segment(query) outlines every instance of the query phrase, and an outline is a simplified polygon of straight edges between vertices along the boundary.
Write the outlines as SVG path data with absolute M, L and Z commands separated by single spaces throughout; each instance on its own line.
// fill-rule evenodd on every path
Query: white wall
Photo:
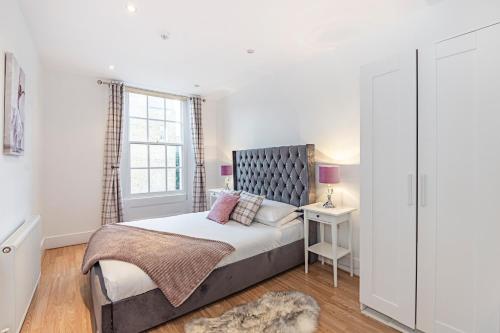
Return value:
M 410 51 L 438 40 L 495 22 L 500 21 L 500 2 L 491 0 L 471 1 L 461 0 L 449 1 L 427 1 L 432 4 L 427 9 L 416 14 L 383 31 L 374 31 L 354 41 L 342 44 L 335 50 L 325 50 L 309 60 L 264 78 L 220 101 L 217 106 L 217 143 L 220 161 L 230 161 L 231 150 L 270 146 L 312 143 L 316 145 L 316 159 L 318 163 L 340 163 L 342 182 L 337 188 L 342 194 L 342 201 L 345 206 L 359 207 L 359 188 L 360 184 L 359 165 L 360 158 L 359 101 L 359 76 L 360 66 L 399 52 Z M 354 234 L 355 258 L 359 253 L 359 212 L 354 214 Z M 318 193 L 324 198 L 324 186 L 319 186 Z
M 93 231 L 100 226 L 103 157 L 105 128 L 107 115 L 108 95 L 108 87 L 96 85 L 97 78 L 62 72 L 49 68 L 44 72 L 44 110 L 43 133 L 44 141 L 42 171 L 42 196 L 44 225 L 45 247 L 49 248 L 85 242 Z M 203 106 L 207 163 L 208 186 L 214 186 L 211 182 L 215 168 L 216 137 L 215 132 L 215 112 L 214 103 L 207 101 Z M 130 220 L 179 214 L 191 211 L 191 201 L 161 205 L 133 208 L 126 204 L 125 219 Z M 190 172 L 188 182 L 193 178 Z
M 25 155 L 20 157 L 8 156 L 0 152 L 0 243 L 8 237 L 28 216 L 39 213 L 38 192 L 38 170 L 39 150 L 41 146 L 39 133 L 40 129 L 40 97 L 39 93 L 40 67 L 39 58 L 33 41 L 17 2 L 13 0 L 0 0 L 0 117 L 0 149 L 3 150 L 4 74 L 4 66 L 5 52 L 13 52 L 26 75 L 26 96 L 25 123 L 26 127 L 25 146 Z
M 96 78 L 69 74 L 46 69 L 43 89 L 44 103 L 43 135 L 44 141 L 41 182 L 42 186 L 42 214 L 44 221 L 44 236 L 47 237 L 45 247 L 53 247 L 86 240 L 91 231 L 95 230 L 100 224 L 101 197 L 104 142 L 107 98 L 107 89 L 96 84 Z M 62 239 L 61 235 L 71 235 Z
M 217 114 L 216 109 L 217 105 L 215 101 L 207 99 L 202 106 L 202 116 L 203 114 L 202 122 L 204 130 L 205 161 L 205 165 L 207 178 L 207 189 L 218 187 L 221 179 L 219 168 L 220 167 L 218 158 L 217 141 Z

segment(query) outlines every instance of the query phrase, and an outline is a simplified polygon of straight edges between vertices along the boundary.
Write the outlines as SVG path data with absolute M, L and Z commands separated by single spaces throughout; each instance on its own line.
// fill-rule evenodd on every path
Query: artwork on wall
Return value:
M 6 53 L 5 62 L 5 66 L 4 119 L 4 139 L 3 141 L 4 153 L 10 155 L 23 155 L 25 142 L 25 101 L 26 97 L 25 88 L 25 74 L 12 53 Z

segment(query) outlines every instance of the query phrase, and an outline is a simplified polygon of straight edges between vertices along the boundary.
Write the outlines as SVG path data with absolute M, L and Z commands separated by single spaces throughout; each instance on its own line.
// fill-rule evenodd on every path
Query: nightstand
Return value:
M 219 194 L 225 190 L 224 188 L 216 188 L 214 189 L 209 189 L 208 191 L 210 208 L 212 207 L 219 195 Z
M 305 261 L 305 272 L 308 273 L 308 253 L 311 252 L 321 256 L 322 265 L 325 257 L 333 261 L 333 272 L 334 286 L 337 287 L 337 268 L 338 260 L 346 255 L 350 255 L 350 273 L 353 277 L 352 233 L 351 213 L 357 209 L 351 208 L 324 208 L 321 203 L 317 203 L 301 207 L 304 211 L 304 227 Z M 309 222 L 316 222 L 320 224 L 320 243 L 309 245 Z M 348 248 L 338 247 L 338 226 L 344 223 L 348 223 Z M 331 225 L 332 244 L 325 242 L 324 233 L 324 225 Z

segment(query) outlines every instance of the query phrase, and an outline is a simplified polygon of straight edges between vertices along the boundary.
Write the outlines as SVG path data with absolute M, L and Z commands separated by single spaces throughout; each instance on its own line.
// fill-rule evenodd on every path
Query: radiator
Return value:
M 29 306 L 39 281 L 41 270 L 41 240 L 42 234 L 40 217 L 36 216 L 23 223 L 5 242 L 0 245 L 0 333 L 16 333 L 20 331 Z

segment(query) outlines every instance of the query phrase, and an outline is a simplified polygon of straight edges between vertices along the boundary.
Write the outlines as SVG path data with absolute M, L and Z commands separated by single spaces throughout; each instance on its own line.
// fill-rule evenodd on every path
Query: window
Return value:
M 125 107 L 126 117 L 124 129 L 125 134 L 124 157 L 122 164 L 125 168 L 123 175 L 124 188 L 126 197 L 144 197 L 184 193 L 185 183 L 184 165 L 185 161 L 184 132 L 184 102 L 178 99 L 174 99 L 158 94 L 152 95 L 146 92 L 139 92 L 134 90 L 126 92 Z

